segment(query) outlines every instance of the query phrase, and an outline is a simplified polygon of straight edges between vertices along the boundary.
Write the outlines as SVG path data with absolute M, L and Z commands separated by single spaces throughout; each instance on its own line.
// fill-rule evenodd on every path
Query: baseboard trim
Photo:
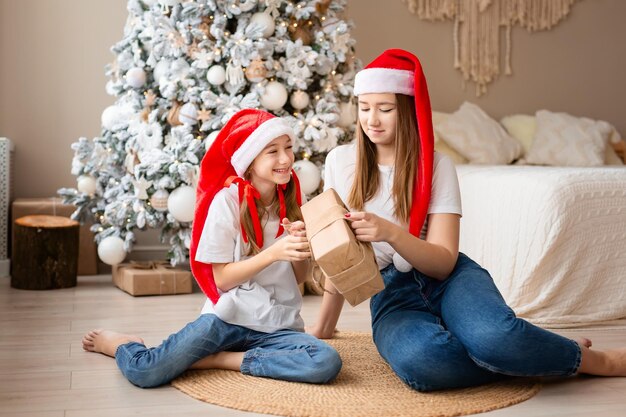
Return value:
M 10 259 L 0 259 L 0 277 L 10 277 Z

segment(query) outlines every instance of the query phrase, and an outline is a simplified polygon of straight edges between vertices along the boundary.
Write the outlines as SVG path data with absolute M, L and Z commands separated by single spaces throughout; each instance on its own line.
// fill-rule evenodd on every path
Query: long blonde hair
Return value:
M 414 187 L 419 155 L 419 139 L 414 98 L 410 96 L 401 94 L 395 94 L 397 110 L 396 123 L 394 167 L 394 176 L 392 190 L 392 195 L 394 203 L 394 215 L 399 219 L 405 222 L 409 221 Z M 348 205 L 356 210 L 363 210 L 364 204 L 375 196 L 379 189 L 380 183 L 376 145 L 370 141 L 358 120 L 357 122 L 357 152 L 355 176 L 348 198 Z
M 245 254 L 251 256 L 258 254 L 261 250 L 256 241 L 252 218 L 248 206 L 247 202 L 244 198 L 240 207 L 240 218 L 245 232 L 248 237 L 249 244 Z M 295 181 L 292 177 L 288 183 L 286 189 L 283 191 L 285 199 L 286 211 L 286 216 L 290 221 L 303 220 L 300 208 L 297 201 Z M 266 214 L 270 213 L 279 216 L 280 206 L 277 189 L 274 194 L 272 202 L 269 207 L 264 207 L 260 199 L 255 200 L 255 203 L 259 218 L 259 222 L 263 225 L 263 220 Z M 245 176 L 246 181 L 250 179 L 250 175 L 248 171 Z

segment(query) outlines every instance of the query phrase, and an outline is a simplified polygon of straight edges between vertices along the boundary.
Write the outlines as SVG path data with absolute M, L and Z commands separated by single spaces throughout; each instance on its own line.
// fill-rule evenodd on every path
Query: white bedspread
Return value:
M 570 168 L 519 166 L 478 166 L 462 165 L 457 167 L 463 204 L 460 249 L 490 272 L 508 304 L 515 310 L 518 315 L 538 324 L 556 327 L 573 326 L 626 317 L 626 168 Z

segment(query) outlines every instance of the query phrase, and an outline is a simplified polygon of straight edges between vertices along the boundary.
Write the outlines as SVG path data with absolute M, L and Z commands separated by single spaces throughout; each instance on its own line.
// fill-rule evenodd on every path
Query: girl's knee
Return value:
M 520 356 L 520 349 L 524 350 L 525 343 L 529 341 L 524 340 L 524 333 L 520 330 L 525 324 L 523 320 L 513 317 L 503 318 L 500 323 L 481 329 L 477 329 L 470 340 L 465 341 L 465 347 L 472 358 L 482 366 L 487 365 L 488 368 L 501 368 L 512 361 L 516 361 Z
M 117 360 L 118 366 L 123 374 L 132 384 L 142 388 L 150 388 L 160 386 L 166 384 L 173 378 L 169 370 L 164 368 L 153 361 L 145 354 L 137 354 L 124 361 Z
M 143 388 L 151 388 L 163 385 L 170 381 L 164 378 L 162 373 L 152 369 L 144 369 L 134 366 L 130 366 L 122 370 L 122 372 L 127 379 L 134 385 Z
M 311 353 L 312 363 L 307 376 L 307 381 L 311 383 L 316 383 L 320 384 L 329 382 L 337 377 L 342 367 L 342 361 L 338 352 L 333 348 L 329 346 L 317 346 L 314 353 Z

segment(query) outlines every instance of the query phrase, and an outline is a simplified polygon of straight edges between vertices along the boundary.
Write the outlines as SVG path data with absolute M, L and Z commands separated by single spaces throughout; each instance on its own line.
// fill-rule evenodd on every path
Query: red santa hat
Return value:
M 373 93 L 394 93 L 414 96 L 419 139 L 419 157 L 413 193 L 413 200 L 410 215 L 409 232 L 418 237 L 426 217 L 429 204 L 432 184 L 434 148 L 434 142 L 432 122 L 432 113 L 427 86 L 421 65 L 417 57 L 406 51 L 399 49 L 388 49 L 376 58 L 362 70 L 357 73 L 355 78 L 354 95 Z
M 295 144 L 296 135 L 286 121 L 262 110 L 244 109 L 233 115 L 221 130 L 202 160 L 196 195 L 196 204 L 192 230 L 192 238 L 190 248 L 190 263 L 193 274 L 204 293 L 215 303 L 220 297 L 214 281 L 212 266 L 195 260 L 199 242 L 211 204 L 215 196 L 222 188 L 237 184 L 239 189 L 239 202 L 247 200 L 255 231 L 254 239 L 259 247 L 263 247 L 263 233 L 254 201 L 260 197 L 258 191 L 243 176 L 252 162 L 271 141 L 283 135 L 288 135 Z M 280 203 L 280 214 L 283 218 L 286 210 L 283 193 L 284 186 L 277 186 Z M 296 188 L 296 195 L 299 205 L 301 196 L 297 176 L 292 169 L 292 175 Z M 242 234 L 245 242 L 248 242 L 248 237 L 242 227 Z M 283 227 L 279 225 L 277 237 L 283 233 Z

